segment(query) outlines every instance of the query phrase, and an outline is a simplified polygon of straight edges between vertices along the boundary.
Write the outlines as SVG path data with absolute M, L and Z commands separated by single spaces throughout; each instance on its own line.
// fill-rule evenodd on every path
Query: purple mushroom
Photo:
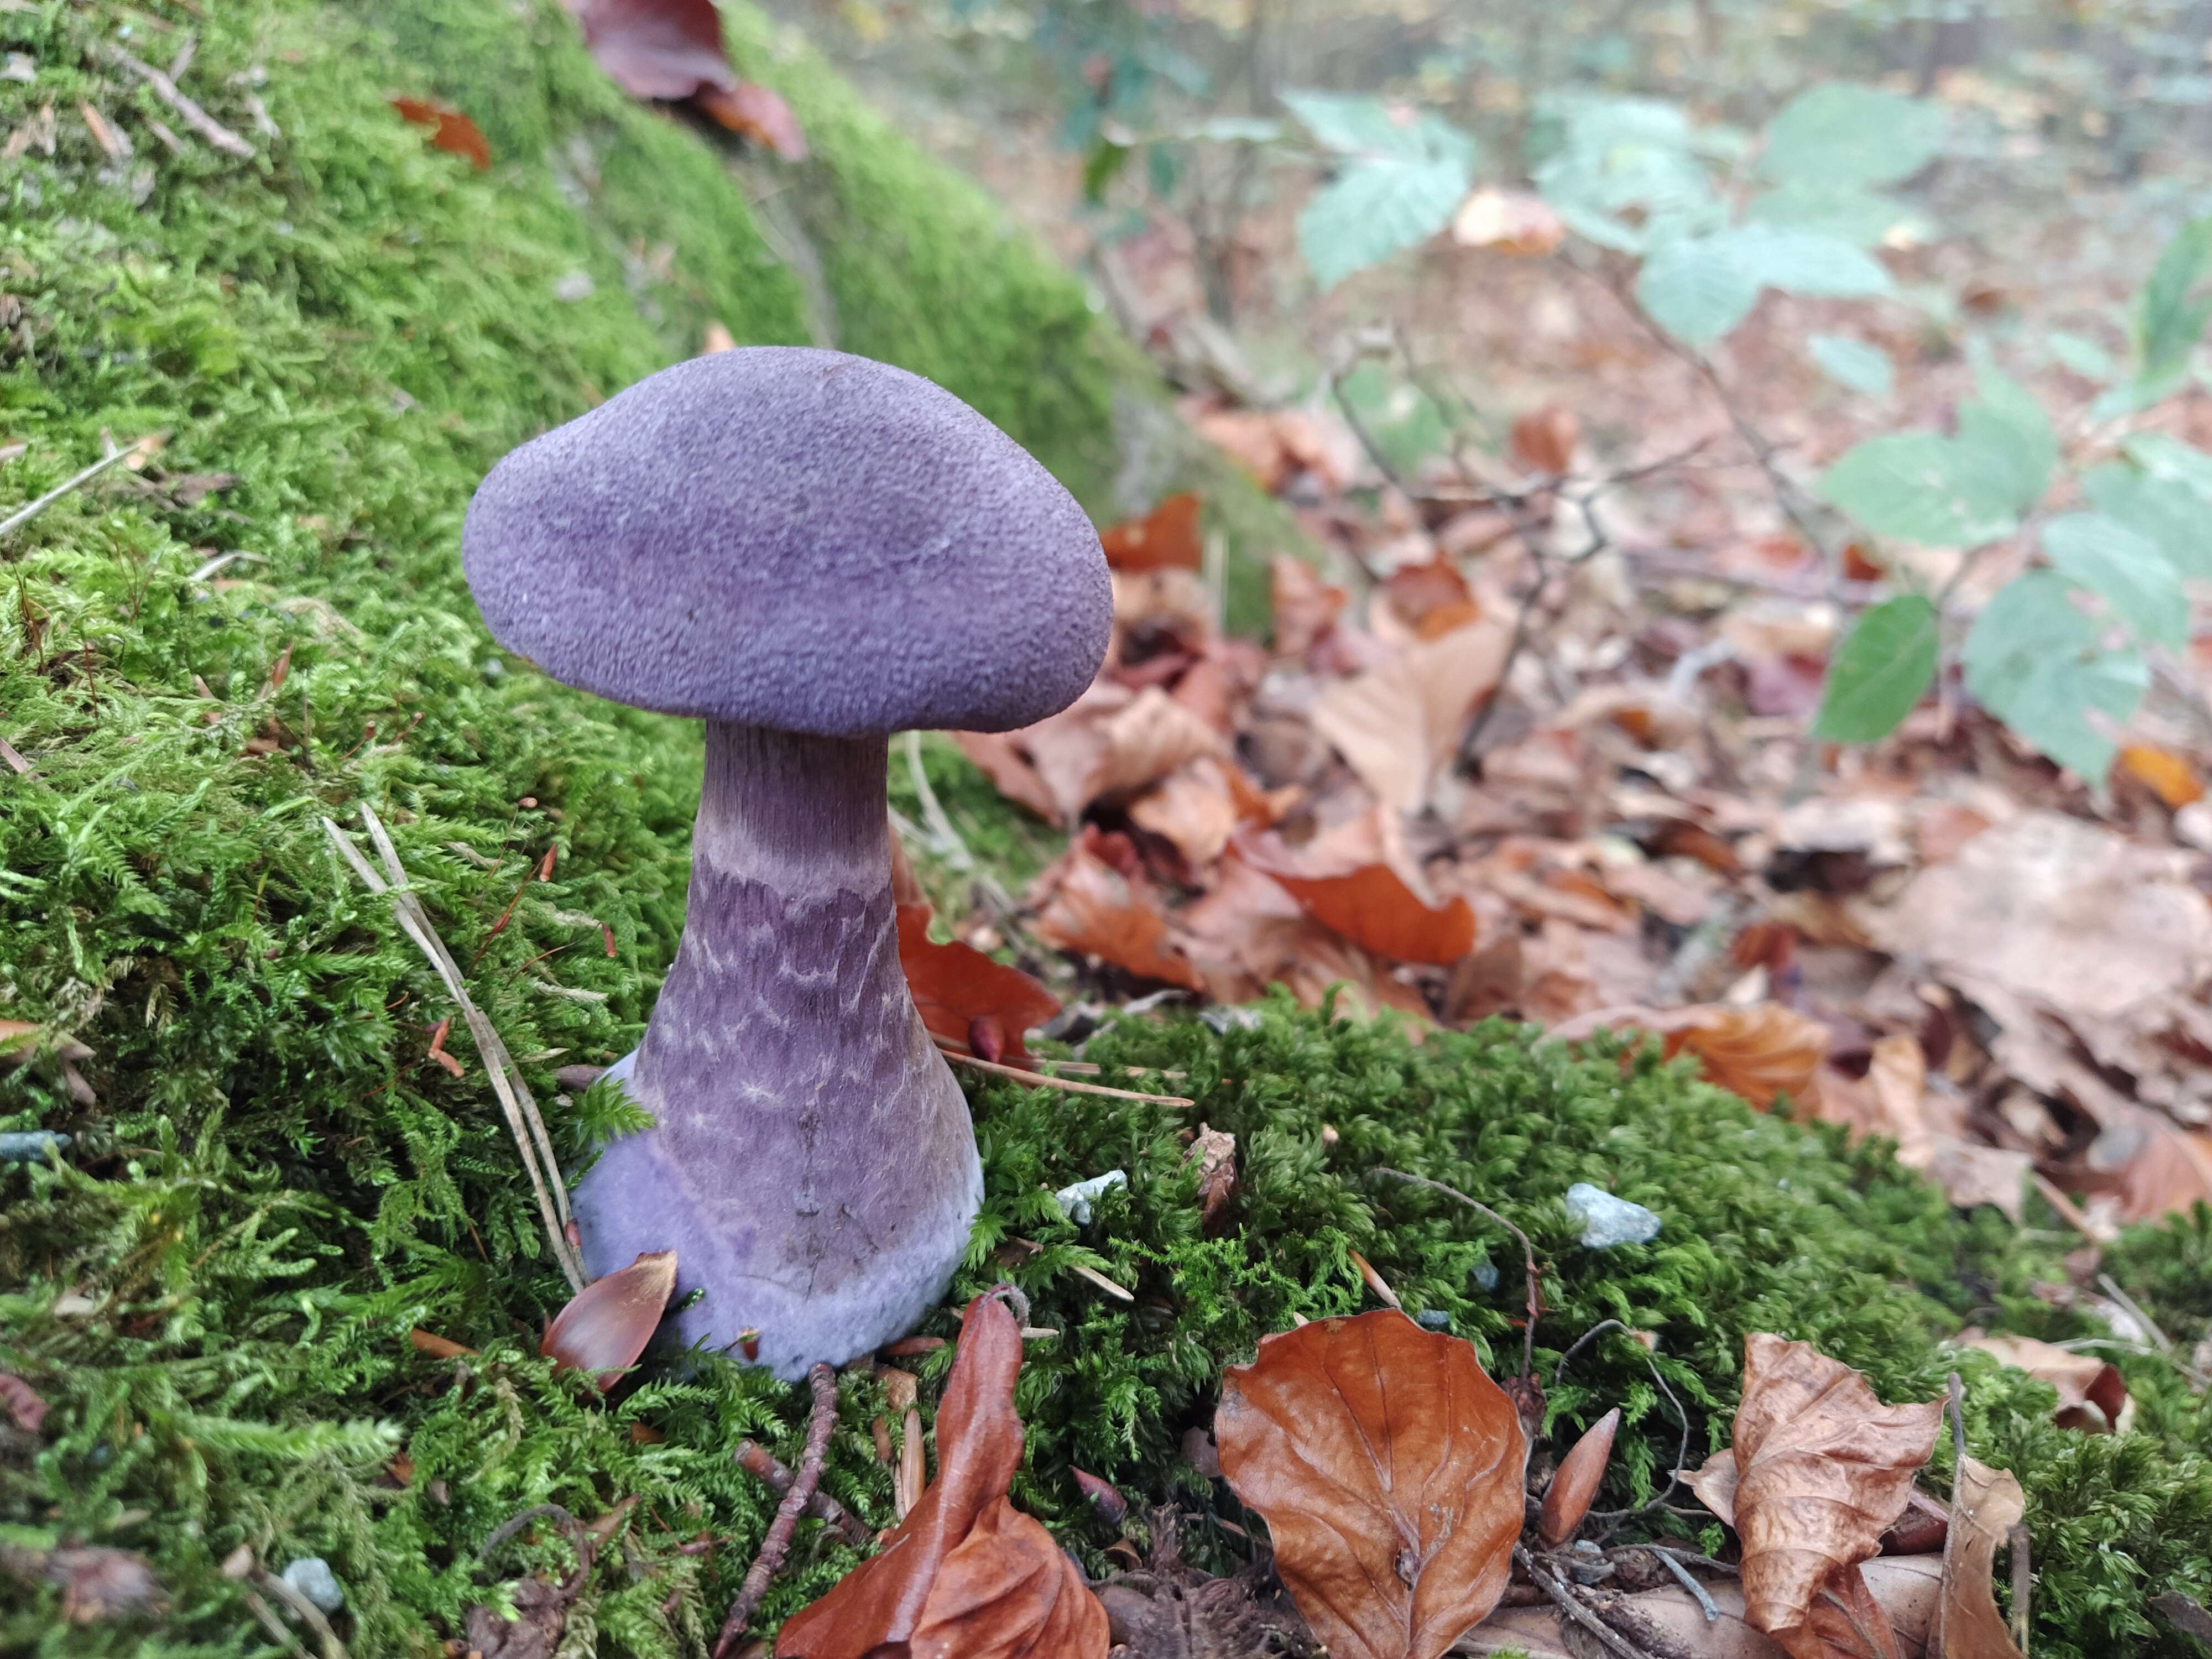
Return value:
M 896 952 L 885 797 L 888 737 L 907 727 L 1004 730 L 1031 723 L 1073 702 L 1103 659 L 1112 605 L 1100 540 L 1079 506 L 1038 463 L 968 405 L 921 377 L 866 359 L 816 349 L 759 348 L 712 354 L 664 370 L 504 458 L 476 493 L 463 529 L 465 571 L 492 635 L 556 678 L 620 702 L 706 720 L 706 763 L 684 933 L 639 1048 L 612 1069 L 656 1123 L 607 1146 L 574 1195 L 585 1262 L 596 1277 L 653 1250 L 678 1252 L 678 1293 L 706 1292 L 672 1320 L 680 1340 L 722 1348 L 757 1330 L 759 1362 L 793 1379 L 816 1362 L 842 1363 L 902 1334 L 943 1292 L 964 1249 L 982 1190 L 978 1154 L 962 1092 L 917 1017 Z

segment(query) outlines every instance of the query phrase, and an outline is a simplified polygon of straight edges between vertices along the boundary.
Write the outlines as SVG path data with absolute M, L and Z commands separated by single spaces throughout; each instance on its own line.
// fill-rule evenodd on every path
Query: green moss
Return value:
M 501 1580 L 561 1553 L 529 1540 L 478 1565 L 492 1529 L 536 1502 L 623 1516 L 574 1623 L 611 1656 L 696 1652 L 748 1562 L 767 1508 L 726 1455 L 741 1433 L 796 1455 L 799 1399 L 721 1362 L 662 1371 L 601 1405 L 532 1357 L 537 1332 L 563 1297 L 474 1047 L 454 1030 L 455 1077 L 429 1054 L 451 1003 L 419 954 L 338 859 L 320 822 L 376 806 L 437 925 L 579 1167 L 607 1091 L 557 1098 L 555 1067 L 609 1060 L 635 1042 L 678 929 L 699 757 L 691 729 L 570 695 L 490 650 L 453 555 L 467 494 L 504 448 L 667 361 L 707 318 L 788 338 L 813 302 L 680 125 L 606 94 L 546 9 L 331 8 L 286 0 L 206 9 L 194 80 L 219 118 L 253 130 L 234 76 L 262 64 L 277 138 L 250 166 L 161 150 L 143 124 L 161 108 L 93 75 L 90 30 L 126 12 L 50 3 L 0 15 L 0 41 L 38 62 L 33 85 L 0 82 L 0 131 L 40 103 L 95 100 L 134 137 L 140 158 L 115 175 L 79 120 L 0 175 L 0 282 L 26 311 L 0 369 L 0 434 L 30 445 L 0 473 L 10 501 L 37 494 L 97 453 L 100 433 L 168 432 L 149 486 L 110 479 L 64 500 L 0 550 L 0 709 L 32 772 L 0 774 L 0 1006 L 91 1045 L 87 1107 L 50 1058 L 0 1073 L 0 1129 L 58 1128 L 75 1137 L 58 1166 L 0 1170 L 0 1362 L 53 1401 L 42 1444 L 0 1443 L 0 1538 L 27 1545 L 71 1538 L 147 1551 L 171 1592 L 159 1622 L 67 1628 L 46 1591 L 0 1599 L 0 1650 L 171 1656 L 252 1652 L 259 1633 L 219 1562 L 241 1543 L 271 1564 L 319 1553 L 345 1583 L 353 1652 L 428 1656 Z M 2125 1356 L 2143 1427 L 2126 1440 L 2080 1442 L 2043 1425 L 2048 1395 L 1938 1346 L 1961 1320 L 2075 1334 L 2025 1291 L 2047 1262 L 1984 1217 L 1962 1221 L 1878 1156 L 1767 1118 L 1648 1061 L 1564 1054 L 1503 1027 L 1426 1042 L 1273 1007 L 1255 1030 L 1129 1025 L 1093 1042 L 1094 1060 L 1181 1070 L 1195 1111 L 999 1086 L 975 1097 L 991 1193 L 962 1294 L 1006 1274 L 1030 1288 L 1041 1326 L 1020 1395 L 1034 1428 L 1019 1496 L 1092 1557 L 1108 1540 L 1073 1497 L 1070 1463 L 1207 1509 L 1228 1504 L 1177 1461 L 1181 1431 L 1204 1419 L 1219 1368 L 1291 1319 L 1359 1306 L 1352 1249 L 1510 1367 L 1518 1304 L 1510 1243 L 1443 1200 L 1376 1182 L 1386 1163 L 1456 1183 L 1527 1227 L 1545 1259 L 1539 1364 L 1607 1316 L 1650 1331 L 1700 1450 L 1727 1420 L 1741 1332 L 1763 1326 L 1817 1340 L 1898 1395 L 1932 1393 L 1950 1364 L 1972 1370 L 1976 1441 L 2029 1481 L 2042 1554 L 2039 1653 L 2167 1654 L 2145 1592 L 2205 1589 L 2205 1407 L 2155 1357 Z M 1638 1498 L 1677 1450 L 1639 1346 L 1603 1338 L 1551 1390 L 1562 1433 L 1618 1401 L 1628 1410 L 1613 1497 Z M 973 849 L 1012 885 L 1051 852 L 945 743 L 929 743 L 931 782 Z M 2114 1267 L 2185 1343 L 2202 1328 L 2209 1223 L 2132 1238 Z M 1202 1119 L 1239 1135 L 1244 1192 L 1231 1232 L 1200 1233 L 1178 1133 Z M 1582 1178 L 1650 1204 L 1667 1218 L 1656 1245 L 1596 1254 L 1575 1244 L 1558 1195 Z M 488 178 L 427 147 L 383 100 L 425 90 L 469 103 L 501 152 Z M 872 1522 L 889 1518 L 890 1487 L 864 1428 L 880 1402 L 855 1381 L 830 1483 Z M 1064 386 L 1001 388 L 1019 419 L 1088 419 L 1098 408 L 1087 369 Z M 810 1532 L 766 1612 L 780 1618 L 851 1565 Z M 1050 1188 L 1116 1165 L 1132 1179 L 1082 1230 L 1060 1218 Z M 1073 319 L 1042 274 L 1015 272 L 976 289 Z M 824 93 L 815 137 L 829 154 L 879 137 Z M 482 1350 L 458 1364 L 417 1351 L 417 1327 Z M 1066 1270 L 1080 1261 L 1136 1288 L 1126 1309 Z M 186 505 L 176 474 L 232 472 L 236 483 Z M 878 248 L 836 279 L 863 297 L 887 268 Z M 556 175 L 581 136 L 601 184 Z M 950 320 L 915 350 L 961 353 Z M 1018 374 L 1011 330 L 988 360 Z M 739 17 L 741 52 L 775 45 Z M 1097 428 L 1065 435 L 1077 468 Z

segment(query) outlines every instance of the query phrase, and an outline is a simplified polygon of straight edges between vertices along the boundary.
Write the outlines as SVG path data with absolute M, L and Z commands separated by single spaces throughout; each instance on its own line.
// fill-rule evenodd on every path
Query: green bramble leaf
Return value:
M 2014 477 L 1983 447 L 1929 432 L 1907 432 L 1872 438 L 1853 447 L 1830 467 L 1820 480 L 1819 493 L 1864 527 L 1877 533 L 1938 547 L 1974 547 L 2001 538 L 2018 526 Z
M 1874 248 L 1896 240 L 1924 240 L 1932 231 L 1924 214 L 1879 191 L 1807 181 L 1795 181 L 1774 186 L 1753 198 L 1746 208 L 1747 220 L 1823 233 L 1861 248 Z
M 1472 179 L 1476 151 L 1473 139 L 1434 114 L 1375 99 L 1310 92 L 1287 92 L 1282 100 L 1321 145 L 1348 163 L 1340 175 L 1315 196 L 1298 217 L 1298 240 L 1309 268 L 1323 289 L 1426 240 L 1445 226 L 1465 196 Z
M 2180 483 L 2203 500 L 2212 501 L 2212 456 L 2169 434 L 2153 431 L 2132 434 L 2124 447 L 2129 457 L 2152 476 Z
M 1992 471 L 2003 476 L 2012 508 L 2021 516 L 2032 509 L 2043 494 L 2059 455 L 2058 442 L 2046 415 L 2027 388 L 1986 363 L 1978 371 L 1978 398 L 1960 407 L 1958 441 L 1978 450 Z
M 1808 352 L 1826 374 L 1848 389 L 1875 397 L 1887 398 L 1894 386 L 1894 366 L 1887 353 L 1868 342 L 1850 336 L 1820 333 L 1808 337 Z
M 1823 233 L 1762 223 L 1751 223 L 1701 236 L 1683 238 L 1660 246 L 1646 259 L 1637 283 L 1637 299 L 1652 319 L 1688 345 L 1701 346 L 1720 338 L 1744 320 L 1765 286 L 1813 297 L 1874 297 L 1892 291 L 1887 270 L 1859 248 Z
M 2093 469 L 2078 480 L 2082 493 L 2094 508 L 2155 544 L 2166 560 L 2185 579 L 2212 580 L 2212 514 L 2208 514 L 2205 498 L 2174 478 L 2155 476 L 2136 466 L 2114 463 Z
M 2121 370 L 2107 349 L 2085 337 L 2063 331 L 2053 331 L 2045 339 L 2053 357 L 2070 371 L 2097 382 L 2109 382 L 2117 378 Z
M 1812 730 L 1814 737 L 1834 741 L 1870 743 L 1890 733 L 1918 702 L 1936 678 L 1940 629 L 1937 607 L 1925 596 L 1905 593 L 1865 611 L 1838 647 L 1830 662 L 1823 697 Z
M 2190 605 L 2174 568 L 2154 542 L 2118 520 L 2098 513 L 2074 513 L 2051 520 L 2042 530 L 2043 549 L 2054 567 L 2067 580 L 2096 595 L 2140 638 L 2175 647 L 2188 642 Z
M 2050 758 L 2069 768 L 2094 787 L 2101 788 L 2117 750 L 2112 738 L 2087 719 L 2094 709 L 2117 726 L 2133 714 L 2148 684 L 2148 667 L 2139 650 L 2106 648 L 2098 625 L 2074 604 L 2065 579 L 2051 571 L 2031 571 L 2000 591 L 1973 623 L 1961 654 L 1967 689 L 1978 701 Z
M 2187 222 L 2168 244 L 2138 295 L 2133 325 L 2138 362 L 2136 391 L 2140 398 L 2154 398 L 2173 388 L 2186 374 L 2190 359 L 2212 313 L 2212 295 L 2200 295 L 2199 289 L 2212 274 L 2212 216 Z
M 1871 87 L 1832 82 L 1811 88 L 1791 100 L 1768 125 L 1758 167 L 1764 177 L 1784 183 L 1803 182 L 1832 187 L 1874 186 L 1897 182 L 1920 170 L 1942 150 L 1948 120 L 1942 106 Z

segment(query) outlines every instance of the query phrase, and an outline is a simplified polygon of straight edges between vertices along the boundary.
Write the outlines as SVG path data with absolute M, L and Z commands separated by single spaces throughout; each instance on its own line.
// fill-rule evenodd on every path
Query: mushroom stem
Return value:
M 602 1273 L 649 1249 L 678 1251 L 679 1298 L 695 1285 L 709 1293 L 674 1316 L 679 1337 L 720 1346 L 754 1328 L 761 1362 L 793 1378 L 817 1362 L 842 1363 L 902 1334 L 945 1290 L 981 1198 L 981 1170 L 963 1094 L 919 1020 L 898 959 L 885 807 L 886 738 L 817 737 L 710 720 L 684 935 L 625 1085 L 656 1127 L 612 1143 L 578 1189 L 575 1204 L 587 1266 Z

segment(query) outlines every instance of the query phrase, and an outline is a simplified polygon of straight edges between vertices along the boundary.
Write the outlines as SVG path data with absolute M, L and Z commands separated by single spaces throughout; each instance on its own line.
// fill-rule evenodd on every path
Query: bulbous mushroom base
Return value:
M 738 1345 L 746 1331 L 758 1332 L 756 1360 L 785 1381 L 799 1381 L 815 1362 L 842 1364 L 906 1334 L 943 1296 L 964 1251 L 982 1194 L 981 1170 L 962 1094 L 942 1060 L 936 1061 L 943 1086 L 934 1101 L 908 1101 L 898 1109 L 903 1129 L 896 1146 L 872 1147 L 844 1165 L 856 1176 L 834 1219 L 812 1212 L 773 1148 L 746 1149 L 734 1133 L 724 1158 L 708 1165 L 677 1154 L 657 1127 L 610 1142 L 572 1195 L 586 1273 L 595 1279 L 628 1265 L 640 1253 L 674 1249 L 678 1260 L 674 1304 L 702 1288 L 706 1292 L 663 1324 L 662 1339 L 746 1358 Z M 609 1069 L 608 1079 L 634 1091 L 635 1052 Z M 863 1184 L 857 1178 L 871 1164 L 884 1170 L 881 1182 Z

